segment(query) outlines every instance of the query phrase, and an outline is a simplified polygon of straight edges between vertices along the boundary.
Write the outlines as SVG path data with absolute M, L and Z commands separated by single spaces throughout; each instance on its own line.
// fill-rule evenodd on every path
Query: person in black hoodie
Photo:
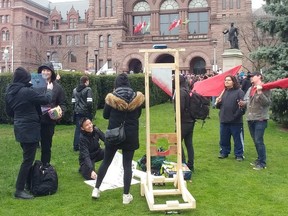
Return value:
M 86 117 L 83 118 L 81 118 L 79 123 L 81 128 L 81 132 L 79 146 L 79 164 L 80 166 L 79 171 L 86 180 L 96 179 L 95 163 L 104 159 L 104 150 L 100 147 L 99 140 L 105 141 L 105 135 L 100 129 L 93 125 L 90 119 Z
M 129 204 L 133 200 L 133 196 L 129 193 L 132 176 L 132 161 L 134 154 L 135 150 L 139 148 L 139 119 L 141 115 L 142 105 L 144 101 L 144 95 L 140 92 L 136 92 L 131 88 L 127 73 L 122 73 L 117 76 L 114 83 L 115 89 L 113 92 L 108 94 L 105 99 L 105 103 L 103 111 L 103 116 L 105 119 L 109 119 L 108 129 L 112 129 L 118 127 L 125 121 L 124 125 L 125 129 L 126 139 L 121 143 L 117 145 L 111 143 L 105 142 L 104 160 L 100 166 L 95 187 L 92 193 L 92 198 L 100 198 L 100 192 L 99 188 L 112 161 L 115 154 L 118 149 L 122 149 L 123 159 L 124 177 L 123 204 Z
M 244 92 L 241 90 L 237 80 L 234 76 L 229 75 L 225 77 L 225 85 L 224 83 L 225 88 L 219 97 L 216 98 L 216 108 L 220 109 L 219 118 L 220 116 L 220 153 L 218 157 L 220 159 L 227 158 L 230 153 L 231 149 L 231 144 L 230 140 L 232 135 L 234 141 L 234 153 L 236 161 L 243 161 L 244 159 L 243 152 L 244 154 L 244 148 L 243 121 L 243 117 L 245 110 L 238 105 L 238 102 L 244 98 Z
M 195 122 L 195 119 L 192 118 L 189 111 L 188 112 L 189 104 L 189 96 L 190 98 L 188 84 L 184 76 L 182 75 L 181 74 L 179 78 L 180 82 L 180 100 L 181 120 L 181 141 L 185 140 L 184 141 L 184 142 L 187 152 L 188 159 L 186 163 L 186 159 L 184 150 L 183 145 L 181 145 L 182 151 L 182 163 L 184 163 L 188 166 L 190 170 L 194 172 L 194 157 L 193 138 L 193 134 Z
M 73 147 L 74 151 L 78 151 L 79 149 L 79 145 L 80 127 L 79 120 L 84 117 L 88 117 L 91 121 L 93 119 L 92 110 L 92 105 L 93 101 L 92 96 L 92 91 L 90 87 L 88 87 L 89 85 L 89 78 L 86 76 L 82 76 L 80 79 L 80 83 L 77 87 L 77 88 L 73 89 L 72 97 L 72 101 L 74 113 L 74 118 L 76 126 L 75 128 L 74 137 Z
M 31 87 L 32 85 L 30 82 L 31 78 L 31 74 L 21 67 L 20 67 L 15 70 L 13 77 L 13 83 L 9 85 L 6 91 L 5 99 L 6 107 L 6 112 L 10 117 L 14 118 L 14 132 L 16 139 L 20 144 L 23 151 L 23 159 L 18 175 L 16 183 L 16 187 L 15 198 L 26 199 L 31 199 L 34 197 L 28 193 L 24 189 L 25 185 L 27 181 L 29 171 L 34 161 L 37 147 L 38 143 L 40 140 L 40 116 L 41 114 L 40 105 L 44 105 L 50 103 L 52 99 L 53 82 L 47 83 L 47 89 L 45 94 L 38 93 Z
M 56 122 L 60 119 L 54 120 L 56 119 L 51 119 L 48 113 L 49 110 L 54 108 L 58 106 L 60 106 L 60 107 L 62 111 L 62 116 L 66 109 L 65 104 L 65 95 L 64 91 L 62 87 L 59 83 L 54 80 L 56 80 L 56 76 L 53 65 L 51 62 L 49 62 L 42 65 L 38 68 L 38 73 L 40 74 L 41 73 L 43 78 L 48 82 L 52 82 L 54 86 L 53 91 L 52 102 L 44 106 L 41 106 L 42 115 L 41 116 L 41 160 L 44 166 L 49 165 L 51 158 L 51 154 L 52 140 L 54 133 Z

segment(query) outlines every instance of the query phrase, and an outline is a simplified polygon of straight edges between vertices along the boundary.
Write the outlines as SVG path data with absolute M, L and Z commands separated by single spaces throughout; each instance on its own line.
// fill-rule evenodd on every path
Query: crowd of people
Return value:
M 105 135 L 100 128 L 93 125 L 93 117 L 92 110 L 93 102 L 92 91 L 89 85 L 89 77 L 81 76 L 79 85 L 73 91 L 72 102 L 74 113 L 75 127 L 73 147 L 74 151 L 79 151 L 79 172 L 86 180 L 96 180 L 95 187 L 92 192 L 92 198 L 100 198 L 100 187 L 114 156 L 118 150 L 122 150 L 124 175 L 123 182 L 123 204 L 128 204 L 134 199 L 130 192 L 130 186 L 132 178 L 132 160 L 135 152 L 139 147 L 139 120 L 144 101 L 143 93 L 135 91 L 131 87 L 127 73 L 118 74 L 115 80 L 113 92 L 107 94 L 103 111 L 103 118 L 108 120 L 108 129 L 113 129 L 124 123 L 126 137 L 124 141 L 117 145 L 105 141 Z M 41 65 L 38 70 L 47 83 L 45 87 L 41 89 L 32 88 L 30 73 L 21 67 L 16 69 L 13 76 L 13 81 L 7 88 L 5 100 L 7 114 L 14 118 L 14 131 L 16 139 L 20 143 L 23 153 L 23 159 L 16 182 L 15 198 L 26 199 L 33 199 L 32 195 L 24 189 L 29 173 L 35 159 L 37 146 L 40 142 L 41 152 L 41 160 L 44 166 L 48 166 L 51 160 L 51 147 L 56 123 L 62 116 L 66 109 L 65 102 L 65 95 L 62 87 L 57 81 L 53 66 L 51 62 Z M 250 133 L 254 143 L 258 158 L 251 164 L 255 170 L 266 169 L 266 151 L 263 136 L 269 117 L 268 113 L 270 102 L 270 90 L 262 90 L 263 78 L 261 73 L 256 72 L 236 77 L 229 75 L 223 80 L 224 91 L 219 95 L 215 95 L 215 107 L 219 109 L 220 133 L 220 139 L 219 144 L 220 150 L 218 158 L 223 159 L 227 158 L 231 152 L 231 136 L 234 141 L 234 153 L 236 161 L 244 161 L 243 115 L 246 113 Z M 193 131 L 196 120 L 187 113 L 187 98 L 195 82 L 207 79 L 210 75 L 201 75 L 181 74 L 180 79 L 181 138 L 182 144 L 182 160 L 194 173 L 194 160 Z M 50 111 L 56 107 L 61 107 L 61 115 L 55 119 L 49 115 Z M 97 161 L 102 161 L 97 173 L 94 165 Z M 101 148 L 100 141 L 105 142 L 105 148 Z M 184 145 L 187 152 L 187 160 L 184 149 Z

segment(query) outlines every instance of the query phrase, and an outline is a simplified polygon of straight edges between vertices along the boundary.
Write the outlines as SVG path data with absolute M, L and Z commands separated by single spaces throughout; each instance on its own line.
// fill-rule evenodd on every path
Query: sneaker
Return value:
M 218 158 L 221 159 L 227 158 L 228 156 L 229 155 L 219 154 Z
M 123 204 L 128 204 L 133 200 L 133 196 L 129 193 L 130 194 L 123 194 Z
M 256 160 L 250 163 L 251 166 L 255 166 L 258 165 L 259 161 L 260 160 Z
M 94 188 L 92 192 L 92 198 L 95 198 L 96 199 L 100 197 L 100 190 L 98 188 Z
M 236 161 L 239 161 L 240 162 L 244 160 L 244 156 L 237 156 L 235 157 Z
M 252 168 L 255 170 L 259 170 L 266 169 L 266 166 L 258 163 L 255 167 Z

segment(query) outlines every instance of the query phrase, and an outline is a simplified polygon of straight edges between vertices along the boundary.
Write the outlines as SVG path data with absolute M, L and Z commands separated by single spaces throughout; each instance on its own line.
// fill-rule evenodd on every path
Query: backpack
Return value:
M 48 164 L 50 165 L 44 167 L 41 161 L 37 160 L 36 160 L 30 171 L 30 174 L 28 180 L 28 188 L 33 195 L 38 196 L 52 195 L 52 194 L 56 193 L 56 192 L 58 188 L 58 177 L 57 173 L 55 169 L 52 165 Z
M 195 92 L 192 92 L 191 90 L 190 94 L 187 90 L 187 92 L 189 100 L 187 104 L 188 104 L 188 106 L 187 108 L 190 113 L 191 117 L 195 119 L 205 120 L 209 114 L 209 110 L 210 100 L 205 97 Z

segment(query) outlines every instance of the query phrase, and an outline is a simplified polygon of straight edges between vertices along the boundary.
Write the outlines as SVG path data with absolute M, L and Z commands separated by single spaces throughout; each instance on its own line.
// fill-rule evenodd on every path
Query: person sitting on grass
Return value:
M 85 117 L 81 119 L 80 119 L 79 123 L 81 128 L 81 131 L 79 145 L 79 164 L 80 166 L 79 171 L 86 180 L 95 180 L 97 176 L 95 169 L 95 163 L 104 159 L 104 150 L 100 148 L 99 139 L 103 141 L 104 143 L 105 137 L 104 133 L 100 130 L 100 129 L 93 125 L 93 124 L 89 118 Z

